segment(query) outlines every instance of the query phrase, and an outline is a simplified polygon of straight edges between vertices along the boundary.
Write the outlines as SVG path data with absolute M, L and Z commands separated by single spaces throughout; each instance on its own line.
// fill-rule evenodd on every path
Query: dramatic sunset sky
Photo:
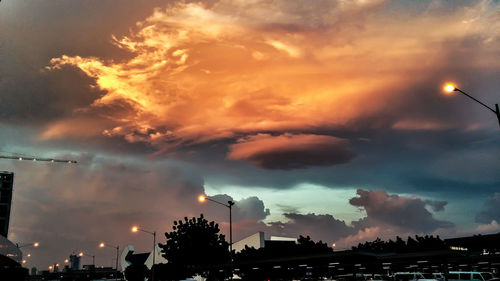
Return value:
M 448 80 L 491 106 L 500 102 L 500 3 L 495 1 L 284 0 L 135 1 L 129 0 L 4 0 L 0 2 L 0 147 L 1 155 L 21 154 L 77 160 L 77 165 L 6 160 L 0 160 L 0 170 L 15 172 L 14 195 L 9 237 L 14 242 L 40 241 L 40 248 L 25 250 L 33 254 L 26 265 L 44 269 L 56 262 L 61 263 L 74 250 L 96 255 L 97 265 L 113 266 L 114 249 L 97 249 L 100 240 L 123 247 L 132 243 L 139 252 L 151 249 L 151 236 L 129 232 L 133 224 L 158 233 L 162 243 L 174 220 L 203 213 L 207 219 L 219 222 L 224 233 L 228 233 L 228 210 L 216 204 L 197 202 L 197 196 L 204 193 L 221 201 L 234 200 L 234 241 L 261 230 L 270 235 L 287 236 L 310 235 L 313 239 L 336 244 L 339 250 L 370 239 L 421 234 L 436 234 L 447 237 L 500 232 L 500 127 L 494 114 L 463 95 L 442 93 L 443 84 Z M 84 257 L 83 264 L 91 264 L 91 258 Z

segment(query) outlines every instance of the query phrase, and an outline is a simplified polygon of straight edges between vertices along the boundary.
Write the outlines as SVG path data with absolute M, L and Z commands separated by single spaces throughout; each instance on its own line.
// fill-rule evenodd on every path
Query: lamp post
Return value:
M 448 93 L 451 93 L 456 91 L 461 93 L 485 107 L 491 111 L 495 114 L 498 120 L 500 127 L 500 110 L 498 104 L 495 104 L 495 109 L 492 108 L 480 101 L 470 95 L 458 88 L 453 85 L 454 84 L 449 83 L 444 86 L 444 91 Z
M 152 281 L 156 280 L 155 279 L 154 268 L 155 264 L 156 250 L 156 231 L 148 231 L 143 229 L 136 226 L 131 227 L 131 231 L 135 233 L 139 231 L 153 235 L 153 261 L 151 269 L 152 270 L 151 275 L 152 273 Z
M 103 242 L 102 241 L 99 245 L 99 248 L 109 247 L 111 248 L 115 248 L 116 250 L 116 267 L 115 280 L 118 280 L 118 260 L 119 250 L 119 246 L 112 246 L 108 245 Z
M 38 247 L 39 245 L 39 243 L 37 242 L 30 242 L 32 243 L 27 243 L 20 245 L 18 244 L 20 243 L 16 243 L 16 246 L 18 249 L 26 247 Z
M 92 264 L 95 269 L 95 255 L 88 254 L 88 253 L 81 252 L 77 255 L 80 257 L 87 256 L 91 256 L 92 258 L 93 263 Z
M 230 280 L 233 280 L 233 273 L 232 264 L 233 260 L 232 255 L 232 207 L 235 203 L 233 201 L 229 200 L 228 200 L 227 204 L 217 201 L 211 198 L 204 195 L 200 195 L 198 199 L 200 202 L 204 202 L 206 200 L 213 202 L 226 207 L 229 209 L 229 215 L 230 235 L 230 244 L 229 242 L 230 250 L 230 267 L 231 273 Z
M 22 259 L 22 253 L 21 248 L 30 247 L 35 247 L 35 248 L 39 246 L 39 242 L 32 242 L 30 243 L 25 243 L 20 245 L 19 243 L 16 243 L 16 246 L 19 250 L 21 254 L 21 256 L 19 258 L 24 265 L 26 262 L 26 260 L 24 259 Z M 32 255 L 30 254 L 28 254 L 28 257 Z

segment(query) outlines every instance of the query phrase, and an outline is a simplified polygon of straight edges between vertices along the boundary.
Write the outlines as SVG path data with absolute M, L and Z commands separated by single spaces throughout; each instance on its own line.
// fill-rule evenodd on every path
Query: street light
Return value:
M 500 127 L 500 110 L 498 104 L 495 104 L 495 109 L 492 108 L 463 91 L 458 88 L 453 84 L 452 83 L 448 83 L 443 87 L 444 91 L 450 94 L 456 91 L 461 93 L 480 104 L 488 109 L 493 112 L 496 116 L 498 120 Z
M 155 277 L 154 272 L 155 261 L 156 251 L 156 231 L 148 231 L 143 229 L 136 226 L 131 227 L 131 231 L 135 233 L 139 231 L 153 235 L 153 261 L 151 269 L 152 271 L 152 281 L 154 281 Z
M 25 247 L 38 247 L 39 245 L 39 243 L 37 242 L 30 242 L 32 243 L 28 243 L 21 245 L 18 244 L 20 243 L 16 243 L 16 247 L 19 249 Z
M 217 201 L 211 198 L 204 195 L 200 195 L 198 198 L 199 202 L 203 203 L 207 200 L 211 201 L 220 205 L 227 207 L 229 210 L 229 214 L 230 234 L 230 255 L 231 271 L 231 275 L 230 279 L 232 280 L 233 278 L 232 265 L 233 260 L 232 255 L 232 207 L 235 203 L 233 202 L 234 201 L 228 200 L 227 204 Z
M 99 248 L 103 248 L 108 247 L 117 249 L 116 250 L 116 267 L 115 280 L 119 280 L 117 279 L 118 277 L 118 260 L 119 250 L 119 246 L 112 246 L 108 245 L 103 242 L 102 241 L 99 245 Z
M 95 255 L 87 254 L 89 253 L 80 252 L 78 255 L 79 257 L 88 256 L 92 257 L 93 263 L 92 263 L 95 269 Z

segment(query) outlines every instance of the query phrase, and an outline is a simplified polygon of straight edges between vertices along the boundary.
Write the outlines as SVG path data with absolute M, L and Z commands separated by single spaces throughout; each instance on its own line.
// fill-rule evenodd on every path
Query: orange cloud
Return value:
M 482 40 L 479 47 L 485 55 L 475 58 L 475 64 L 492 66 L 491 61 L 483 59 L 496 50 L 498 35 L 495 29 L 486 28 L 494 15 L 489 4 L 485 2 L 438 18 L 430 12 L 417 17 L 384 19 L 369 16 L 383 5 L 385 1 L 320 1 L 310 5 L 310 1 L 249 1 L 221 0 L 210 6 L 197 3 L 177 3 L 162 10 L 158 9 L 144 21 L 137 23 L 137 28 L 129 36 L 113 37 L 115 45 L 131 53 L 133 57 L 120 61 L 109 61 L 95 57 L 63 56 L 52 59 L 50 69 L 60 69 L 64 64 L 76 67 L 95 80 L 96 86 L 107 93 L 93 101 L 91 108 L 106 108 L 125 103 L 132 108 L 125 117 L 102 111 L 92 118 L 106 118 L 114 123 L 99 131 L 87 131 L 96 135 L 119 136 L 131 142 L 144 142 L 161 149 L 258 132 L 301 130 L 345 125 L 355 120 L 394 110 L 399 102 L 406 98 L 400 92 L 443 64 L 443 42 L 474 35 Z M 44 136 L 48 138 L 75 134 L 74 130 L 63 131 L 58 122 L 48 127 Z M 403 120 L 393 126 L 398 129 L 421 128 L 419 124 Z M 439 129 L 444 126 L 427 123 L 423 128 Z
M 302 168 L 310 166 L 326 166 L 345 163 L 350 161 L 356 155 L 351 148 L 348 140 L 330 136 L 303 134 L 296 135 L 290 134 L 286 134 L 278 136 L 272 136 L 268 134 L 258 134 L 260 135 L 251 136 L 241 140 L 237 144 L 231 145 L 228 158 L 238 160 L 247 160 L 257 166 L 262 168 L 271 169 L 289 169 Z

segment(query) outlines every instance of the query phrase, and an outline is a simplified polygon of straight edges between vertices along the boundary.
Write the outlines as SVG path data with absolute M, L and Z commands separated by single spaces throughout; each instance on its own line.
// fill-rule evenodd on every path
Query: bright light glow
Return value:
M 31 257 L 31 253 L 30 255 L 28 252 L 27 257 Z
M 38 241 L 37 243 L 36 241 L 33 245 L 34 247 L 38 247 L 39 245 Z
M 70 261 L 67 259 L 65 259 L 64 262 L 67 263 Z
M 25 264 L 26 262 L 26 260 L 22 260 L 22 263 Z
M 137 232 L 139 230 L 137 226 L 133 226 L 131 229 L 132 232 Z
M 336 247 L 336 243 L 333 243 L 332 246 L 332 248 L 335 248 Z
M 81 251 L 78 255 L 81 257 L 84 255 L 83 251 L 82 253 Z
M 100 249 L 101 248 L 105 247 L 105 243 L 103 242 L 102 241 L 99 245 Z
M 444 91 L 450 93 L 454 91 L 455 91 L 456 87 L 452 84 L 451 83 L 447 83 L 444 87 Z
M 56 267 L 59 267 L 59 264 L 57 262 Z
M 50 266 L 48 267 L 50 271 L 51 270 L 53 269 L 53 266 Z
M 206 196 L 202 195 L 200 195 L 198 199 L 200 203 L 201 202 L 204 202 L 206 200 Z

